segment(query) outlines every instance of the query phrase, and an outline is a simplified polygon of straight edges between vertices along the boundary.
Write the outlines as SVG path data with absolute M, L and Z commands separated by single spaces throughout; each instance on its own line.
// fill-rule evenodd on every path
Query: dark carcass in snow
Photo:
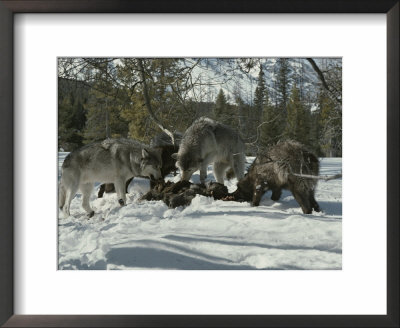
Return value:
M 222 184 L 215 182 L 211 182 L 204 184 L 194 184 L 186 180 L 184 180 L 174 183 L 170 181 L 166 183 L 159 181 L 155 187 L 141 197 L 141 200 L 163 200 L 171 209 L 180 206 L 185 206 L 190 204 L 192 200 L 197 194 L 209 197 L 213 197 L 215 199 L 223 199 L 229 195 L 227 187 Z

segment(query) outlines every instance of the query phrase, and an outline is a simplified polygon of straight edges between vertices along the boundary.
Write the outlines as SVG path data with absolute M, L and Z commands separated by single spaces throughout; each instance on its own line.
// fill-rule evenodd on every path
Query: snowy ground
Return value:
M 104 194 L 104 198 L 97 199 L 98 184 L 92 194 L 91 203 L 96 213 L 93 218 L 87 219 L 81 204 L 81 195 L 77 194 L 71 205 L 71 216 L 66 218 L 59 212 L 59 269 L 67 270 L 76 269 L 176 269 L 207 270 L 290 269 L 294 270 L 307 269 L 341 269 L 342 257 L 342 180 L 320 181 L 317 188 L 316 197 L 323 212 L 305 216 L 289 191 L 284 191 L 279 202 L 270 201 L 270 191 L 264 195 L 259 207 L 253 207 L 248 203 L 218 201 L 198 195 L 193 200 L 191 205 L 185 208 L 170 209 L 161 201 L 138 201 L 139 197 L 150 189 L 147 179 L 135 178 L 129 188 L 126 207 L 119 207 L 116 194 Z M 334 174 L 341 172 L 342 162 L 340 158 L 323 158 L 321 162 L 321 174 Z M 230 192 L 235 190 L 236 179 L 226 183 Z M 59 153 L 59 164 L 60 168 L 67 153 Z M 191 181 L 199 182 L 198 171 Z M 213 179 L 211 167 L 209 167 L 208 179 Z M 166 179 L 175 181 L 180 178 L 171 176 Z M 255 158 L 247 158 L 250 163 Z

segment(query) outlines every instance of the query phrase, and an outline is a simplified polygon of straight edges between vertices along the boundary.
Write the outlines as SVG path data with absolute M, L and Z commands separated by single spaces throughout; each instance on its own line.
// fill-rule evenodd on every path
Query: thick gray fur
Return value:
M 230 127 L 213 120 L 205 117 L 201 117 L 194 122 L 185 132 L 181 141 L 178 153 L 174 154 L 177 160 L 177 167 L 181 170 L 182 180 L 189 180 L 192 175 L 196 170 L 200 170 L 200 181 L 204 183 L 207 173 L 207 168 L 208 164 L 213 163 L 213 170 L 216 181 L 222 184 L 224 183 L 224 173 L 228 168 L 232 168 L 239 181 L 244 176 L 245 164 L 245 146 L 242 139 L 236 131 Z
M 114 183 L 120 205 L 126 204 L 125 184 L 128 179 L 139 176 L 147 176 L 157 179 L 161 177 L 160 169 L 162 165 L 161 155 L 160 151 L 155 150 L 137 141 L 130 139 L 107 139 L 101 142 L 97 142 L 90 144 L 70 153 L 66 158 L 62 166 L 62 174 L 59 189 L 59 206 L 63 211 L 65 215 L 70 216 L 70 204 L 79 188 L 82 193 L 82 206 L 90 217 L 95 213 L 90 206 L 89 199 L 95 182 L 106 183 Z
M 317 179 L 302 177 L 297 175 L 308 175 L 319 176 L 319 161 L 316 155 L 309 150 L 302 144 L 298 142 L 289 140 L 281 142 L 271 147 L 257 156 L 246 175 L 238 184 L 237 194 L 242 195 L 244 199 L 252 199 L 253 206 L 258 206 L 262 195 L 268 190 L 272 190 L 271 200 L 279 200 L 283 189 L 287 189 L 291 191 L 294 197 L 301 207 L 304 214 L 311 214 L 313 209 L 320 212 L 319 206 L 314 196 L 317 183 Z

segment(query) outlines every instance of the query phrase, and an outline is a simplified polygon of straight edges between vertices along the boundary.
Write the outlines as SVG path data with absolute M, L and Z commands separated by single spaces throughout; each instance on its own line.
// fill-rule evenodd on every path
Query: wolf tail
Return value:
M 64 206 L 66 198 L 66 191 L 61 179 L 61 181 L 59 185 L 59 207 L 61 210 Z

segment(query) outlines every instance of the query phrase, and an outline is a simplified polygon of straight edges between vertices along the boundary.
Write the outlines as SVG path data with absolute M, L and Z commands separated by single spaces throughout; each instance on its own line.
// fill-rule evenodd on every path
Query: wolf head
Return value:
M 186 181 L 184 180 L 188 181 L 191 177 L 194 172 L 200 169 L 201 164 L 203 160 L 203 159 L 199 157 L 189 156 L 193 154 L 186 153 L 184 154 L 179 154 L 179 151 L 178 153 L 171 154 L 172 158 L 176 159 L 176 166 L 181 172 L 181 180 Z
M 143 148 L 142 151 L 142 156 L 140 165 L 141 171 L 141 175 L 151 177 L 149 178 L 154 179 L 156 180 L 161 178 L 162 177 L 161 172 L 162 163 L 161 152 L 158 150 L 151 149 L 147 149 Z

